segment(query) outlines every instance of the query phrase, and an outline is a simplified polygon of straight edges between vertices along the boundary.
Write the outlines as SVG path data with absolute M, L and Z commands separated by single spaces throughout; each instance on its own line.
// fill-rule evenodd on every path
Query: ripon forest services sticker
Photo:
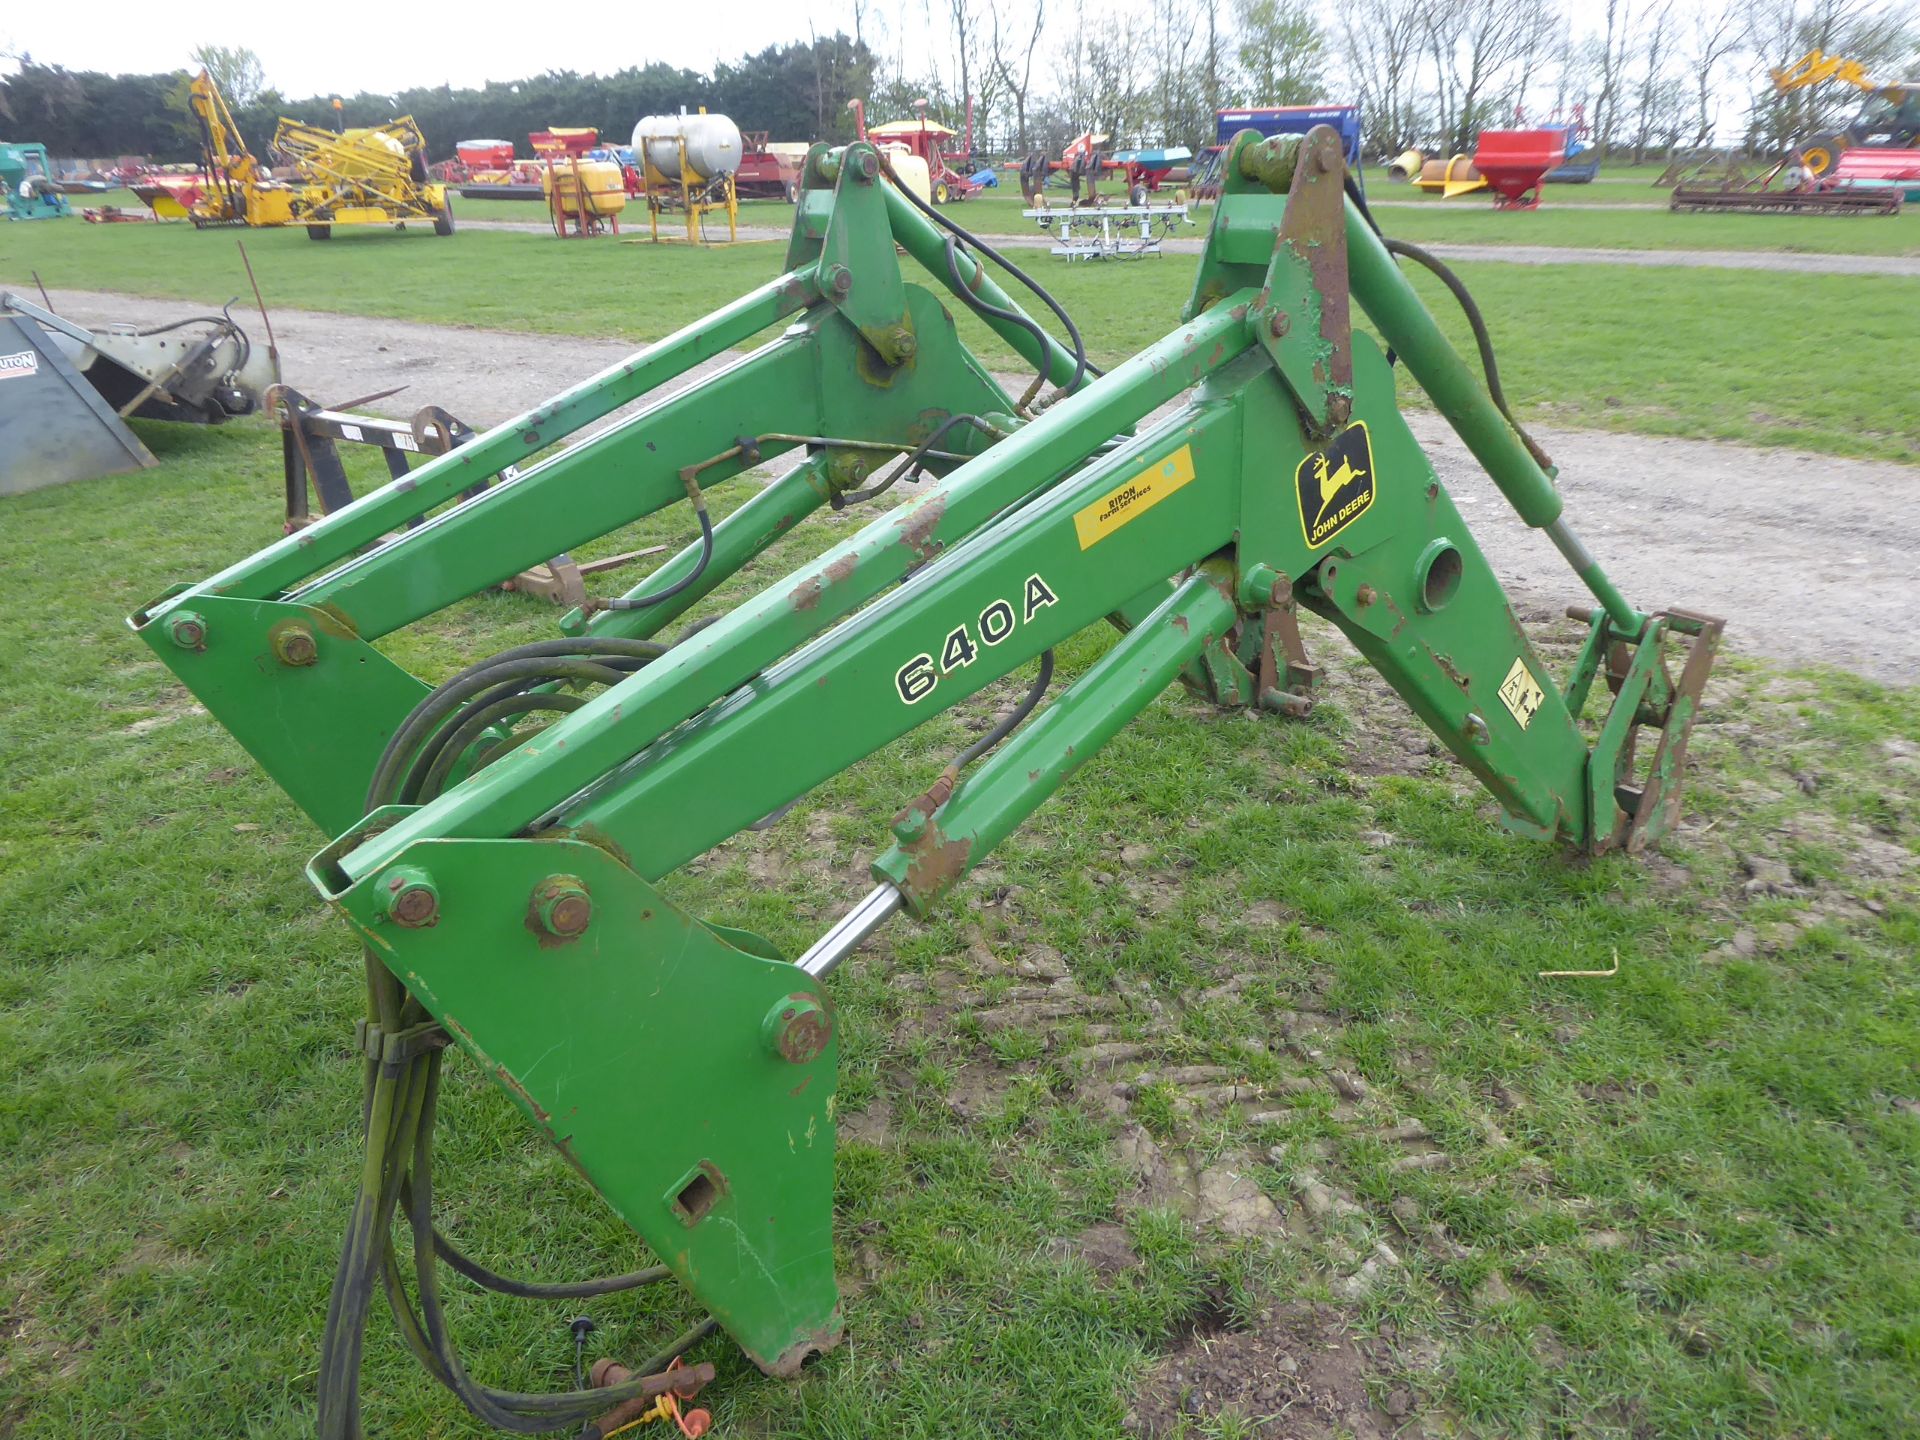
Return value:
M 1365 422 L 1355 422 L 1342 431 L 1324 450 L 1308 454 L 1296 470 L 1296 482 L 1303 533 L 1310 549 L 1326 544 L 1370 507 L 1376 492 L 1369 434 Z
M 1196 478 L 1191 445 L 1183 445 L 1170 455 L 1147 466 L 1124 482 L 1076 512 L 1074 520 L 1080 547 L 1084 551 L 1141 515 Z
M 1522 658 L 1517 657 L 1498 690 L 1500 699 L 1523 730 L 1527 729 L 1544 699 L 1544 690 L 1535 679 Z

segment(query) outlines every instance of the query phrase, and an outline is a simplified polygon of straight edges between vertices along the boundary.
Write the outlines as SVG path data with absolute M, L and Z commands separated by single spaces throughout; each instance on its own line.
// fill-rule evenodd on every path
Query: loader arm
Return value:
M 894 190 L 862 187 L 872 148 L 815 149 L 783 279 L 381 493 L 134 618 L 141 631 L 289 788 L 303 794 L 298 737 L 256 717 L 292 708 L 271 663 L 273 626 L 304 625 L 322 637 L 315 698 L 362 705 L 346 773 L 373 772 L 366 800 L 307 871 L 365 944 L 370 972 L 368 1158 L 322 1356 L 322 1434 L 355 1435 L 357 1322 L 383 1274 L 408 1343 L 476 1415 L 521 1428 L 586 1404 L 475 1387 L 451 1356 L 432 1292 L 430 1134 L 440 1044 L 457 1045 L 488 1072 L 762 1369 L 787 1375 L 842 1333 L 831 1233 L 837 1030 L 828 974 L 899 911 L 922 917 L 1158 694 L 1179 682 L 1224 703 L 1294 713 L 1303 702 L 1296 608 L 1330 620 L 1497 801 L 1512 829 L 1589 852 L 1654 844 L 1675 821 L 1688 736 L 1722 627 L 1710 616 L 1636 610 L 1579 541 L 1542 462 L 1448 344 L 1347 188 L 1339 134 L 1323 126 L 1303 138 L 1236 136 L 1191 301 L 1163 339 L 1084 387 L 1078 361 L 1035 336 Z M 805 451 L 800 464 L 728 519 L 748 521 L 656 574 L 697 584 L 827 494 L 846 500 L 854 436 L 897 446 L 954 443 L 942 474 L 838 544 L 672 645 L 659 645 L 665 608 L 610 609 L 572 619 L 574 641 L 510 651 L 435 688 L 380 668 L 370 641 L 524 562 L 730 475 L 783 446 Z M 687 913 L 664 889 L 677 869 L 924 723 L 1098 625 L 1122 632 L 1096 661 L 1018 729 L 1004 723 L 935 777 L 905 781 L 891 836 L 875 836 L 874 890 L 796 961 L 749 932 Z M 1586 647 L 1568 675 L 1552 676 L 1398 408 L 1400 377 L 1423 388 L 1523 519 L 1551 537 L 1593 599 Z M 999 332 L 1071 393 L 1026 413 L 951 341 L 931 294 L 898 284 L 894 239 L 964 295 L 988 295 Z M 358 547 L 690 364 L 789 316 L 783 336 L 730 368 L 364 555 Z M 410 1176 L 419 1316 L 381 1255 L 402 1176 Z M 324 823 L 350 807 L 316 787 L 302 803 Z M 1601 677 L 1613 696 L 1591 739 L 1583 719 Z

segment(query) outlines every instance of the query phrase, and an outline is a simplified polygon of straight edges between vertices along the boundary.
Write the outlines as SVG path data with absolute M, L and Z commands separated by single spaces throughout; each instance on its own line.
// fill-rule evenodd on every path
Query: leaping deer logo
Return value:
M 1318 487 L 1322 502 L 1311 527 L 1317 530 L 1327 512 L 1343 489 L 1355 481 L 1365 478 L 1367 470 L 1354 468 L 1350 458 L 1343 457 L 1338 468 L 1330 470 L 1328 459 L 1323 451 L 1312 456 L 1313 477 Z

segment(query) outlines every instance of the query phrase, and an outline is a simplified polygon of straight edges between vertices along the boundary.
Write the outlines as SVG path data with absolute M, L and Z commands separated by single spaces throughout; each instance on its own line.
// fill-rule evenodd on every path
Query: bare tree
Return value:
M 1028 125 L 1028 100 L 1031 89 L 1033 61 L 1038 52 L 1045 25 L 1046 9 L 1045 0 L 1033 0 L 1031 27 L 1023 27 L 1024 39 L 1009 28 L 1004 46 L 1000 3 L 990 4 L 992 68 L 1015 108 L 1016 124 L 1015 151 L 1024 155 L 1030 148 Z
M 1439 130 L 1445 143 L 1464 151 L 1489 120 L 1508 110 L 1530 67 L 1563 19 L 1541 0 L 1457 0 L 1451 7 L 1430 6 L 1424 14 L 1428 52 L 1436 65 Z
M 1639 44 L 1642 66 L 1638 79 L 1633 82 L 1629 96 L 1633 111 L 1633 164 L 1644 162 L 1647 148 L 1656 131 L 1671 128 L 1680 92 L 1668 73 L 1668 39 L 1674 24 L 1673 10 L 1674 0 L 1664 0 L 1643 14 Z
M 1223 106 L 1225 83 L 1219 20 L 1221 0 L 1200 0 L 1204 8 L 1206 27 L 1206 46 L 1202 86 L 1202 103 L 1208 117 L 1208 133 L 1204 138 L 1210 142 L 1214 116 Z
M 1691 20 L 1685 64 L 1692 75 L 1692 148 L 1699 148 L 1708 144 L 1717 126 L 1718 113 L 1714 93 L 1715 83 L 1722 78 L 1724 64 L 1739 48 L 1742 42 L 1742 32 L 1736 9 L 1738 0 L 1721 0 L 1720 5 L 1696 11 Z
M 1593 134 L 1599 158 L 1604 159 L 1616 133 L 1627 68 L 1634 52 L 1634 19 L 1631 0 L 1606 0 L 1604 26 L 1597 40 L 1594 56 L 1599 84 L 1593 111 Z
M 1361 107 L 1367 148 L 1376 154 L 1390 156 L 1419 139 L 1415 95 L 1427 0 L 1357 0 L 1343 8 L 1343 26 L 1356 94 Z
M 955 55 L 958 68 L 959 90 L 956 109 L 963 110 L 974 95 L 973 80 L 971 72 L 971 56 L 980 23 L 974 9 L 975 0 L 947 0 L 953 32 Z M 961 118 L 956 114 L 956 125 Z
M 1198 53 L 1202 43 L 1198 18 L 1187 0 L 1153 0 L 1153 44 L 1149 63 L 1154 67 L 1152 84 L 1157 138 L 1163 145 L 1198 140 L 1211 129 L 1210 117 L 1202 114 L 1205 104 L 1202 87 L 1194 82 L 1201 72 L 1202 58 Z M 1145 134 L 1133 137 L 1143 141 L 1148 138 Z

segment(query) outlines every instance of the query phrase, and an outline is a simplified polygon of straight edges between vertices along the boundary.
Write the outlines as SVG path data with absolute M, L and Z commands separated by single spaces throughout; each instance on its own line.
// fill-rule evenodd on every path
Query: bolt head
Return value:
M 166 618 L 166 630 L 173 643 L 183 649 L 196 650 L 205 648 L 206 624 L 202 616 L 193 611 L 174 611 Z
M 859 174 L 863 179 L 870 180 L 875 179 L 879 172 L 879 163 L 877 155 L 870 150 L 860 153 L 857 169 Z
M 426 872 L 412 867 L 398 867 L 384 874 L 380 883 L 380 893 L 387 916 L 395 923 L 405 928 L 426 928 L 438 923 L 438 900 L 437 889 Z
M 536 929 L 556 940 L 569 941 L 583 936 L 592 922 L 592 904 L 589 892 L 582 882 L 570 876 L 551 876 L 534 891 L 532 910 Z
M 763 1025 L 763 1036 L 772 1054 L 788 1063 L 805 1064 L 817 1059 L 826 1049 L 832 1038 L 834 1020 L 820 1000 L 809 994 L 797 993 L 784 998 L 770 1010 Z
M 896 355 L 902 360 L 912 357 L 917 351 L 917 339 L 913 333 L 902 328 L 895 333 L 894 340 L 894 347 Z
M 1272 603 L 1277 590 L 1283 583 L 1283 578 L 1270 566 L 1263 563 L 1255 563 L 1246 570 L 1240 581 L 1240 600 L 1244 609 L 1256 609 Z
M 1282 338 L 1290 331 L 1290 317 L 1283 311 L 1275 310 L 1270 315 L 1268 324 L 1270 335 L 1276 339 Z
M 303 626 L 291 626 L 281 631 L 273 637 L 272 646 L 274 653 L 282 664 L 292 667 L 311 666 L 317 662 L 317 642 L 312 632 Z
M 853 280 L 850 270 L 845 265 L 835 264 L 829 268 L 827 276 L 829 287 L 834 294 L 843 296 L 850 292 Z

